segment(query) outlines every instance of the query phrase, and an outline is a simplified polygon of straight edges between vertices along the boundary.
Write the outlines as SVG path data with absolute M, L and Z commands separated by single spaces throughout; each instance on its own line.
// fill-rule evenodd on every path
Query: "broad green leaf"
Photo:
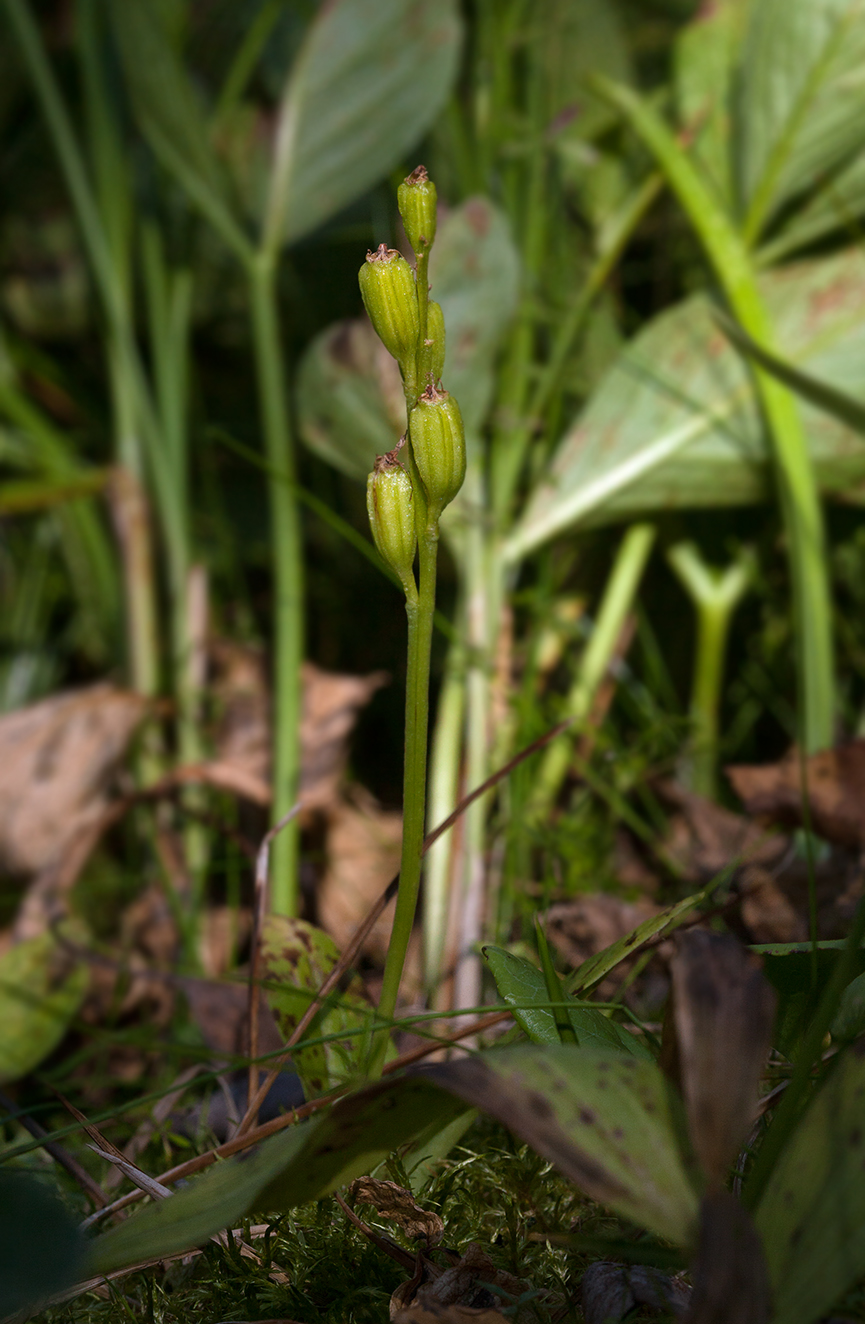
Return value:
M 433 296 L 443 307 L 446 329 L 445 386 L 457 397 L 469 435 L 480 426 L 492 393 L 494 356 L 516 305 L 519 277 L 518 260 L 505 218 L 490 201 L 474 197 L 449 213 L 440 224 L 430 263 Z M 405 428 L 405 402 L 399 370 L 366 319 L 336 323 L 314 339 L 303 356 L 298 375 L 297 396 L 301 438 L 313 452 L 353 478 L 364 482 L 376 455 L 391 449 Z
M 817 944 L 817 979 L 815 988 L 813 981 L 813 957 L 810 943 L 756 945 L 753 949 L 762 959 L 764 972 L 778 994 L 778 1007 L 773 1045 L 788 1058 L 795 1060 L 817 1005 L 820 992 L 828 983 L 846 943 L 840 940 L 828 940 Z M 857 974 L 865 970 L 865 948 L 857 956 L 854 968 Z
M 489 944 L 483 948 L 483 955 L 490 969 L 502 1000 L 513 1009 L 514 1018 L 534 1044 L 559 1045 L 560 1039 L 553 1011 L 547 1004 L 551 1000 L 543 973 L 527 959 Z M 641 1042 L 597 1009 L 586 1007 L 568 1008 L 568 1016 L 580 1047 L 628 1051 L 635 1056 L 651 1060 L 650 1055 Z
M 112 4 L 108 7 L 122 61 L 126 83 L 138 123 L 158 159 L 184 189 L 231 247 L 242 255 L 248 255 L 249 245 L 233 212 L 224 171 L 210 141 L 205 118 L 196 90 L 171 40 L 163 6 L 156 0 L 137 0 L 132 4 Z
M 744 0 L 723 0 L 710 7 L 701 7 L 696 16 L 681 32 L 675 46 L 675 81 L 679 121 L 689 141 L 691 155 L 699 162 L 719 198 L 728 210 L 732 209 L 734 193 L 730 147 L 731 128 L 730 119 L 731 78 L 738 52 L 738 42 L 746 11 Z
M 287 1040 L 339 959 L 339 952 L 331 937 L 324 931 L 303 920 L 272 914 L 264 922 L 261 945 L 261 973 L 265 986 L 265 993 L 280 1032 Z M 372 1010 L 362 991 L 360 981 L 356 976 L 346 990 L 334 992 L 311 1023 L 304 1037 L 309 1039 L 336 1034 L 346 1030 L 355 1032 L 343 1041 L 338 1039 L 292 1050 L 292 1058 L 308 1099 L 321 1095 L 354 1075 L 364 1050 L 364 1036 L 357 1033 L 369 1022 Z
M 777 1164 L 754 1216 L 762 1236 L 774 1294 L 774 1324 L 810 1324 L 829 1312 L 839 1299 L 865 1273 L 865 1124 L 862 1117 L 865 1094 L 865 1041 L 861 1040 L 842 1053 L 836 1066 L 809 1106 Z
M 555 131 L 557 148 L 569 138 L 594 138 L 611 126 L 610 109 L 594 95 L 584 82 L 586 74 L 601 70 L 615 81 L 629 83 L 633 78 L 631 56 L 621 16 L 615 3 L 598 4 L 595 0 L 548 0 L 534 11 L 537 24 L 538 58 L 542 67 L 545 122 Z
M 831 1032 L 834 1039 L 843 1041 L 856 1039 L 865 1032 L 865 974 L 860 974 L 848 984 L 842 995 L 839 1007 L 831 1027 Z
M 861 218 L 865 210 L 865 152 L 860 152 L 846 165 L 826 175 L 819 191 L 794 208 L 780 232 L 770 237 L 757 253 L 757 259 L 763 266 L 775 263 L 782 257 L 833 233 L 846 235 L 850 243 L 858 241 L 862 229 Z
M 87 1275 L 102 1274 L 144 1260 L 190 1249 L 253 1212 L 269 1213 L 289 1209 L 319 1198 L 371 1170 L 397 1148 L 416 1139 L 435 1122 L 442 1127 L 466 1112 L 465 1105 L 449 1097 L 425 1079 L 402 1077 L 346 1097 L 314 1119 L 265 1140 L 258 1149 L 218 1163 L 177 1194 L 130 1216 L 124 1223 L 92 1241 L 84 1268 Z
M 677 929 L 697 908 L 705 899 L 712 885 L 684 899 L 657 915 L 650 918 L 607 948 L 586 960 L 567 981 L 568 991 L 573 994 L 594 989 L 605 977 L 623 961 L 639 952 L 646 943 L 668 935 Z
M 748 214 L 746 226 L 749 237 L 754 240 L 783 203 L 821 181 L 834 168 L 865 146 L 865 3 L 861 0 L 808 0 L 804 3 L 791 3 L 787 0 L 761 0 L 749 6 L 749 20 L 742 51 L 735 133 L 741 192 Z
M 13 946 L 0 960 L 0 1085 L 18 1079 L 34 1069 L 60 1042 L 84 999 L 89 981 L 88 965 L 70 954 L 70 950 L 51 931 Z
M 0 1170 L 0 1307 L 5 1318 L 25 1311 L 28 1319 L 31 1311 L 53 1294 L 70 1286 L 80 1274 L 84 1242 L 70 1211 L 61 1198 L 40 1177 L 7 1168 Z
M 428 1077 L 495 1117 L 549 1160 L 594 1199 L 641 1226 L 679 1245 L 691 1244 L 697 1217 L 697 1197 L 687 1177 L 677 1143 L 675 1110 L 680 1107 L 657 1065 L 621 1053 L 562 1046 L 518 1045 L 429 1069 Z
M 658 316 L 631 342 L 558 447 L 548 473 L 532 496 L 505 552 L 514 561 L 572 526 L 610 522 L 657 510 L 749 504 L 766 499 L 771 491 L 770 455 L 750 371 L 718 327 L 708 298 L 698 294 Z M 834 388 L 860 401 L 865 391 L 860 365 L 865 354 L 865 256 L 857 249 L 836 256 L 768 272 L 759 277 L 759 288 L 785 359 Z M 815 472 L 822 491 L 848 498 L 865 477 L 865 447 L 856 433 L 807 402 L 802 411 Z
M 291 71 L 277 117 L 273 167 L 264 229 L 266 246 L 273 250 L 281 241 L 292 242 L 323 223 L 397 165 L 428 128 L 444 102 L 456 73 L 462 29 L 454 0 L 333 0 L 320 6 Z

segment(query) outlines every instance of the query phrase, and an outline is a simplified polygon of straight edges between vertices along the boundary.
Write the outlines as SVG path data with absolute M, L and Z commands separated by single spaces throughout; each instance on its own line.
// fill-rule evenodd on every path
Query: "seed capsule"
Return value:
M 409 241 L 416 254 L 432 247 L 436 232 L 437 192 L 435 185 L 430 181 L 425 166 L 419 165 L 398 188 L 398 206 Z
M 402 369 L 416 354 L 419 329 L 419 318 L 414 274 L 409 265 L 399 252 L 383 244 L 375 251 L 369 251 L 359 274 L 359 283 L 364 304 L 373 326 L 380 339 Z
M 431 355 L 431 372 L 434 383 L 439 381 L 444 371 L 445 351 L 445 327 L 443 313 L 440 305 L 436 302 L 431 300 L 428 304 L 427 327 L 427 341 L 433 342 L 429 347 Z
M 429 500 L 431 514 L 436 519 L 445 506 L 451 502 L 461 488 L 465 476 L 466 456 L 463 422 L 457 401 L 446 392 L 430 385 L 419 398 L 410 415 L 410 436 L 412 452 Z
M 374 541 L 381 556 L 400 578 L 407 592 L 414 588 L 413 566 L 417 541 L 412 481 L 407 472 L 395 457 L 398 447 L 387 455 L 376 457 L 375 468 L 368 476 L 367 489 L 367 508 Z

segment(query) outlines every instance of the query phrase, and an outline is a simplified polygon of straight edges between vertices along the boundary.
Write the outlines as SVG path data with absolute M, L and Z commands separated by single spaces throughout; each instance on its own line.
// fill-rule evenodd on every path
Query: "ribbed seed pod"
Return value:
M 430 181 L 425 166 L 419 165 L 398 188 L 398 206 L 408 239 L 415 253 L 431 248 L 436 232 L 437 208 L 437 191 L 435 185 Z
M 445 326 L 443 314 L 441 307 L 437 302 L 430 300 L 428 304 L 427 327 L 427 341 L 431 341 L 431 371 L 434 382 L 439 381 L 443 373 L 445 357 Z
M 367 507 L 373 539 L 381 556 L 399 576 L 405 586 L 411 580 L 417 540 L 412 481 L 402 465 L 386 456 L 377 457 L 374 471 L 369 474 L 367 485 Z
M 419 329 L 419 319 L 415 279 L 412 269 L 399 252 L 382 244 L 377 250 L 368 252 L 365 262 L 359 271 L 359 283 L 364 304 L 373 326 L 381 341 L 402 368 L 416 354 Z
M 466 467 L 466 455 L 463 423 L 457 401 L 446 392 L 430 385 L 419 398 L 410 415 L 410 438 L 413 455 L 428 497 L 431 511 L 436 518 L 458 493 L 464 480 Z

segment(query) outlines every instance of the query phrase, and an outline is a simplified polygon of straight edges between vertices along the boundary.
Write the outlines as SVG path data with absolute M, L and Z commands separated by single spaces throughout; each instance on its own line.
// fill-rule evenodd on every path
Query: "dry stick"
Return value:
M 249 1065 L 248 1106 L 243 1122 L 250 1118 L 249 1126 L 257 1124 L 259 1071 L 258 1064 L 260 998 L 260 967 L 261 957 L 260 944 L 267 900 L 270 849 L 272 841 L 301 811 L 301 802 L 297 802 L 264 836 L 257 855 L 249 979 L 248 1036 Z
M 400 1265 L 405 1270 L 414 1273 L 416 1266 L 416 1257 L 410 1254 L 389 1239 L 378 1234 L 368 1225 L 359 1218 L 339 1193 L 335 1191 L 334 1196 L 336 1201 L 352 1224 L 377 1247 Z
M 287 1041 L 284 1053 L 276 1059 L 270 1071 L 250 1101 L 236 1134 L 236 1139 L 248 1133 L 254 1123 L 258 1110 L 290 1056 L 290 1049 L 297 1044 L 316 1015 L 323 1001 L 336 986 L 350 967 L 366 938 L 397 892 L 399 880 L 398 874 L 389 884 L 357 930 L 336 964 L 318 991 Z M 575 719 L 565 719 L 522 750 L 461 801 L 452 813 L 425 838 L 422 849 L 422 856 L 456 822 L 472 803 L 502 780 L 523 761 L 538 751 L 564 731 Z M 256 1068 L 253 1060 L 251 1072 Z
M 231 1140 L 216 1148 L 165 1171 L 156 1180 L 162 1183 L 172 1183 L 195 1174 L 207 1168 L 218 1159 L 227 1158 L 260 1142 L 288 1126 L 300 1121 L 329 1106 L 349 1092 L 349 1086 L 307 1103 L 266 1123 L 243 1135 L 237 1135 Z M 507 1010 L 492 1013 L 461 1028 L 446 1039 L 437 1038 L 386 1063 L 383 1068 L 383 1074 L 391 1074 L 429 1055 L 443 1047 L 451 1045 L 490 1026 L 511 1018 L 513 1013 Z M 83 1222 L 82 1227 L 86 1228 L 105 1217 L 121 1210 L 141 1198 L 141 1192 L 137 1190 L 128 1193 Z
M 0 1106 L 12 1115 L 33 1137 L 42 1141 L 42 1146 L 74 1179 L 100 1210 L 109 1204 L 109 1198 L 88 1171 L 63 1147 L 50 1139 L 49 1134 L 36 1120 L 25 1114 L 19 1113 L 15 1103 L 4 1092 L 0 1091 Z

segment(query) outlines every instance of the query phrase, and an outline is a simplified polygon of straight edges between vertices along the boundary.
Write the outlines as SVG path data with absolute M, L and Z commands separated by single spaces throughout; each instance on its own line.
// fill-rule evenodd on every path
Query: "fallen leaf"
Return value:
M 782 858 L 789 845 L 787 838 L 775 835 L 767 836 L 765 829 L 743 815 L 737 814 L 700 795 L 687 790 L 672 780 L 656 784 L 656 789 L 663 802 L 679 812 L 671 824 L 671 850 L 693 880 L 712 878 L 737 859 L 769 867 Z
M 680 1280 L 652 1267 L 600 1261 L 590 1265 L 583 1275 L 581 1286 L 581 1296 L 585 1324 L 618 1324 L 637 1304 L 680 1315 L 687 1309 L 692 1290 Z
M 498 1267 L 478 1243 L 470 1242 L 461 1256 L 447 1251 L 452 1263 L 444 1268 L 425 1257 L 421 1259 L 414 1279 L 400 1285 L 393 1294 L 390 1307 L 391 1319 L 405 1318 L 415 1324 L 424 1319 L 457 1321 L 470 1318 L 502 1319 L 496 1308 L 503 1304 L 501 1293 L 509 1305 L 529 1291 L 528 1284 Z
M 767 1324 L 771 1317 L 771 1290 L 761 1239 L 746 1209 L 726 1190 L 717 1190 L 706 1196 L 701 1205 L 699 1243 L 693 1270 L 694 1288 L 684 1324 Z
M 399 813 L 381 810 L 370 797 L 355 794 L 355 803 L 345 801 L 334 806 L 329 821 L 326 845 L 327 867 L 317 893 L 317 913 L 320 924 L 332 937 L 340 949 L 345 947 L 399 868 L 402 832 L 402 817 Z M 365 947 L 365 953 L 382 963 L 386 953 L 393 921 L 393 904 L 382 916 L 372 931 Z
M 111 784 L 135 730 L 145 714 L 146 702 L 142 697 L 104 683 L 86 689 L 61 693 L 0 718 L 0 801 L 4 806 L 0 831 L 0 872 L 14 876 L 39 874 L 60 858 L 83 829 L 98 821 L 107 807 Z
M 831 842 L 854 849 L 865 847 L 865 817 L 862 813 L 862 805 L 865 800 L 865 739 L 857 739 L 813 755 L 802 761 L 798 749 L 794 747 L 778 763 L 760 766 L 742 765 L 728 767 L 725 771 L 736 793 L 742 800 L 748 813 L 775 823 L 796 827 L 803 825 L 803 806 L 806 785 L 810 823 L 817 835 Z
M 574 900 L 552 906 L 547 913 L 546 929 L 549 939 L 572 967 L 578 968 L 589 958 L 610 947 L 645 921 L 661 913 L 661 908 L 644 898 L 631 902 L 603 893 L 582 895 Z
M 344 776 L 348 758 L 348 740 L 356 722 L 358 712 L 367 705 L 375 692 L 389 682 L 388 673 L 379 670 L 364 677 L 328 672 L 308 662 L 302 666 L 303 704 L 300 730 L 301 750 L 301 773 L 299 795 L 306 812 L 317 809 L 329 810 L 339 802 L 339 789 Z
M 392 1324 L 509 1324 L 508 1319 L 497 1310 L 459 1305 L 444 1306 L 434 1302 L 422 1303 L 418 1301 L 411 1306 L 400 1309 L 391 1315 Z
M 350 1188 L 350 1193 L 354 1201 L 370 1204 L 383 1216 L 397 1223 L 409 1240 L 425 1240 L 428 1247 L 436 1246 L 443 1238 L 444 1226 L 438 1215 L 419 1206 L 410 1192 L 392 1181 L 378 1180 L 368 1176 L 357 1179 Z
M 192 977 L 182 977 L 179 983 L 187 999 L 191 1016 L 197 1025 L 208 1048 L 220 1055 L 243 1055 L 248 1052 L 248 990 L 245 984 L 209 980 Z M 277 1028 L 265 996 L 261 993 L 259 1007 L 259 1053 L 265 1054 L 277 1051 L 283 1046 L 283 1040 Z
M 760 962 L 733 937 L 694 929 L 681 935 L 671 965 L 674 1019 L 678 1051 L 678 1062 L 693 1148 L 706 1174 L 720 1186 L 724 1181 L 756 1114 L 759 1081 L 768 1056 L 777 995 L 762 973 Z
M 198 934 L 198 953 L 202 970 L 208 979 L 217 979 L 227 974 L 234 967 L 237 950 L 245 945 L 251 932 L 252 914 L 248 907 L 237 908 L 225 905 L 207 907 L 202 916 Z

